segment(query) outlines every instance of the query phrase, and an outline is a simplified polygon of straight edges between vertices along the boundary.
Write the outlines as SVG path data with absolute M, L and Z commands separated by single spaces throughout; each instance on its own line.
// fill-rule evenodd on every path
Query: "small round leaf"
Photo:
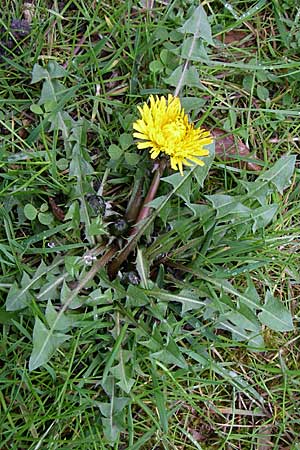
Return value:
M 43 203 L 40 207 L 40 211 L 42 212 L 46 212 L 49 208 L 48 204 L 47 203 Z
M 123 154 L 123 150 L 121 148 L 114 144 L 111 144 L 108 149 L 108 151 L 109 155 L 112 160 L 118 160 L 121 156 Z
M 53 215 L 50 213 L 44 213 L 40 212 L 38 215 L 38 219 L 41 224 L 46 225 L 50 225 L 52 223 L 53 219 Z
M 257 87 L 257 95 L 260 100 L 265 101 L 269 98 L 269 92 L 267 88 L 263 86 L 259 85 Z
M 149 68 L 152 73 L 159 73 L 163 72 L 164 68 L 164 66 L 161 61 L 155 60 L 149 64 Z
M 31 106 L 30 104 L 30 109 L 34 114 L 41 115 L 44 113 L 43 110 L 40 105 L 36 104 L 32 104 Z
M 26 218 L 32 221 L 33 220 L 36 218 L 38 212 L 36 208 L 31 204 L 26 204 L 24 208 L 24 214 Z

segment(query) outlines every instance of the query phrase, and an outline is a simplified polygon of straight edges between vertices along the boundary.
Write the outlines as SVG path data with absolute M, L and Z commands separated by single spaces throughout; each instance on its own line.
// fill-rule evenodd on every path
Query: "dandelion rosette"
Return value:
M 204 162 L 198 157 L 209 156 L 209 151 L 203 147 L 213 142 L 210 132 L 200 128 L 195 128 L 193 123 L 189 123 L 189 119 L 181 105 L 179 98 L 169 94 L 167 98 L 150 95 L 150 104 L 144 103 L 142 107 L 137 106 L 141 116 L 133 125 L 134 131 L 133 136 L 141 140 L 137 144 L 138 149 L 143 149 L 150 148 L 150 155 L 152 159 L 156 158 L 162 153 L 170 157 L 171 167 L 174 170 L 179 170 L 183 176 L 183 165 L 192 166 L 193 164 L 204 165 Z

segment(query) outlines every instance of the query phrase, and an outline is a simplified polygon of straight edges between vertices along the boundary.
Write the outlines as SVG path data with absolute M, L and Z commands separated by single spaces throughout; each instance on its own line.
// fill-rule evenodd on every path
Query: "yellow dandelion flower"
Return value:
M 183 165 L 191 166 L 194 162 L 199 165 L 204 165 L 204 162 L 198 157 L 209 156 L 209 151 L 203 147 L 209 144 L 213 141 L 209 132 L 203 129 L 196 129 L 192 123 L 189 123 L 188 117 L 185 113 L 181 105 L 179 98 L 169 94 L 167 98 L 150 95 L 150 105 L 144 102 L 143 107 L 138 107 L 141 118 L 134 122 L 133 127 L 135 131 L 132 135 L 141 140 L 137 144 L 138 149 L 150 148 L 150 154 L 152 159 L 157 158 L 161 153 L 169 155 L 172 169 L 177 170 L 183 175 Z

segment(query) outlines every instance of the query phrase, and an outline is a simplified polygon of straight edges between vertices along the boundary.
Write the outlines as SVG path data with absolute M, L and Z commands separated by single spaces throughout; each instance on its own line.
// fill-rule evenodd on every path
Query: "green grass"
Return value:
M 0 55 L 0 274 L 1 369 L 0 408 L 1 449 L 63 449 L 266 450 L 300 449 L 299 348 L 299 145 L 300 11 L 293 1 L 209 1 L 202 3 L 209 19 L 213 45 L 202 22 L 200 37 L 179 32 L 199 3 L 194 1 L 156 2 L 151 10 L 146 2 L 117 1 L 105 2 L 35 0 L 30 13 L 27 3 L 17 0 L 2 5 Z M 177 89 L 191 119 L 215 133 L 224 133 L 214 159 L 207 160 L 206 167 L 185 172 L 185 177 L 176 177 L 168 166 L 159 187 L 151 216 L 145 219 L 137 236 L 128 244 L 128 232 L 118 237 L 113 225 L 120 220 L 134 218 L 152 180 L 152 163 L 146 151 L 138 151 L 132 137 L 132 123 L 138 117 L 137 107 L 152 94 L 167 95 Z M 124 248 L 132 248 L 115 277 L 106 252 L 110 246 L 118 261 Z M 190 78 L 178 87 L 178 67 L 186 62 L 192 38 L 197 43 L 186 68 Z M 31 15 L 30 28 L 11 22 Z

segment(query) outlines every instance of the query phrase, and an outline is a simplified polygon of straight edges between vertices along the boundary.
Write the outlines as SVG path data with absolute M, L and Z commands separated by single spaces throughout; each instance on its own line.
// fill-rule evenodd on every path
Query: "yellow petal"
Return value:
M 197 154 L 199 156 L 207 156 L 209 155 L 209 151 L 204 149 L 202 149 L 198 151 Z
M 180 163 L 179 161 L 178 166 L 181 176 L 185 175 L 183 173 L 183 169 L 181 161 Z
M 141 133 L 135 132 L 134 131 L 133 136 L 140 139 L 145 139 L 143 140 L 150 138 L 146 135 Z
M 139 120 L 133 123 L 133 129 L 140 132 L 144 133 L 147 132 L 147 128 L 142 120 Z
M 193 162 L 201 166 L 205 165 L 203 161 L 196 157 L 190 156 L 188 156 L 188 159 Z
M 201 145 L 207 145 L 212 143 L 213 142 L 212 138 L 201 138 Z
M 148 141 L 149 142 L 139 142 L 137 145 L 138 149 L 143 149 L 147 148 L 152 147 L 153 144 L 152 143 Z

